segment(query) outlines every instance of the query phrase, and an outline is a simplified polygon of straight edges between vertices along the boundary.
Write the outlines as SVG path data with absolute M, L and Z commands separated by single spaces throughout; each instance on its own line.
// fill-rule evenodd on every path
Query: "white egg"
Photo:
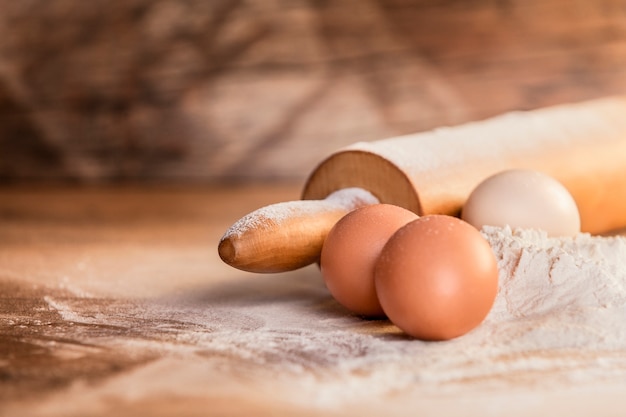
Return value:
M 504 171 L 487 178 L 474 189 L 468 198 L 462 210 L 462 219 L 479 229 L 485 225 L 498 226 L 509 226 L 513 228 L 529 228 L 545 230 L 549 236 L 572 236 L 580 232 L 580 215 L 575 201 L 566 188 L 554 178 L 540 172 L 529 170 L 516 169 Z

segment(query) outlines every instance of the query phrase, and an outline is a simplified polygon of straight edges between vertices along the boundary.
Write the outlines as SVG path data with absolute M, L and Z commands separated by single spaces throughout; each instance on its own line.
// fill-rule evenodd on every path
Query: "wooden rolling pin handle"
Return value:
M 219 242 L 218 253 L 222 260 L 229 265 L 245 271 L 261 273 L 283 272 L 300 268 L 317 261 L 326 235 L 338 220 L 350 211 L 363 206 L 378 203 L 378 199 L 367 191 L 359 188 L 347 188 L 332 193 L 323 200 L 304 200 L 279 203 L 264 207 L 245 216 L 230 227 Z

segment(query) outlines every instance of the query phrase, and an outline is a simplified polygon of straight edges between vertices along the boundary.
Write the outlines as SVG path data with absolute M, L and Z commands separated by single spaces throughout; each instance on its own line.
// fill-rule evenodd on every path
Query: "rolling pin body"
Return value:
M 434 214 L 458 215 L 464 202 L 475 186 L 489 176 L 506 169 L 523 168 L 541 171 L 559 180 L 572 194 L 580 210 L 582 231 L 600 233 L 626 226 L 626 97 L 616 97 L 577 104 L 558 106 L 526 112 L 511 113 L 483 121 L 367 143 L 357 143 L 332 154 L 317 167 L 308 178 L 302 194 L 302 200 L 316 200 L 315 204 L 324 206 L 323 200 L 333 192 L 348 188 L 357 188 L 369 191 L 381 202 L 398 205 L 421 215 Z M 303 221 L 288 222 L 291 236 L 299 236 L 297 241 L 285 241 L 269 250 L 287 253 L 285 248 L 291 244 L 302 246 L 304 241 L 309 249 L 308 259 L 316 260 L 326 233 L 312 233 Z M 293 269 L 287 261 L 278 266 L 257 261 L 252 268 L 240 266 L 249 264 L 255 253 L 253 249 L 238 259 L 224 260 L 233 266 L 256 272 L 272 272 Z M 247 231 L 259 242 L 266 240 L 263 235 L 271 236 L 267 228 Z

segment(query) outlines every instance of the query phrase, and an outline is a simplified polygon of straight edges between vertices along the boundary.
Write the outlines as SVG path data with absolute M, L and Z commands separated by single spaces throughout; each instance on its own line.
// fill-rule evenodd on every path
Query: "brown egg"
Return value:
M 497 262 L 489 244 L 473 226 L 455 217 L 440 215 L 423 216 L 405 225 L 392 236 L 384 247 L 375 268 L 375 286 L 380 303 L 389 319 L 407 334 L 423 340 L 447 340 L 464 334 L 474 328 L 482 322 L 492 307 L 498 289 L 498 275 Z
M 341 304 L 350 310 L 358 314 L 373 317 L 385 315 L 377 298 L 374 282 L 374 267 L 377 259 L 383 247 L 389 238 L 401 227 L 419 217 L 410 211 L 397 206 L 386 204 L 376 204 L 357 209 L 344 216 L 330 231 L 323 245 L 320 260 L 320 268 L 327 287 L 334 298 Z

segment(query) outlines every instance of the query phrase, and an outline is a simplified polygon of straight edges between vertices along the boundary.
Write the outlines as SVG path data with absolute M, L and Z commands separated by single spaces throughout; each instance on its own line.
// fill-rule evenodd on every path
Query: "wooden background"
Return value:
M 112 2 L 107 0 L 0 0 L 0 182 L 66 180 L 90 182 L 135 180 L 200 181 L 303 179 L 321 159 L 337 148 L 359 140 L 370 140 L 483 118 L 508 110 L 526 109 L 626 92 L 626 1 L 622 0 L 226 0 L 133 0 Z
M 229 268 L 218 259 L 216 247 L 223 232 L 239 217 L 265 204 L 298 198 L 300 183 L 320 160 L 343 145 L 487 117 L 501 112 L 626 93 L 626 0 L 0 0 L 0 416 L 229 416 L 326 415 L 330 416 L 481 415 L 623 416 L 626 360 L 623 350 L 583 359 L 568 369 L 560 359 L 575 359 L 577 352 L 517 351 L 505 360 L 520 361 L 519 373 L 498 375 L 498 368 L 472 379 L 450 367 L 435 385 L 406 363 L 418 358 L 422 345 L 403 336 L 386 321 L 364 321 L 343 310 L 327 292 L 316 266 L 284 274 L 258 276 Z M 400 351 L 398 368 L 378 378 L 390 365 L 387 355 L 376 356 L 376 348 Z M 540 356 L 550 368 L 529 369 L 525 363 Z M 69 187 L 64 182 L 98 184 L 94 187 Z M 581 370 L 592 372 L 594 379 L 579 378 Z M 473 357 L 466 364 L 481 364 Z

